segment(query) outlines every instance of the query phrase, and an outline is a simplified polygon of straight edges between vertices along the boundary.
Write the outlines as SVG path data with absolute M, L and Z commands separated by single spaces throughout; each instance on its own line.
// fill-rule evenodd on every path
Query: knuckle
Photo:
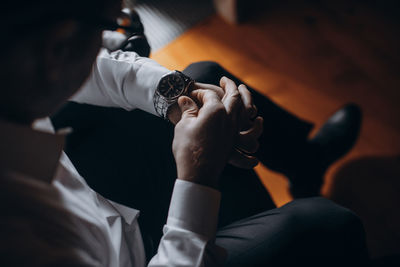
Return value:
M 251 96 L 251 93 L 250 92 L 245 85 L 241 84 L 238 88 L 241 93 L 247 96 Z
M 207 94 L 212 95 L 216 95 L 215 88 L 211 87 L 212 88 L 208 87 L 210 88 L 203 88 L 202 90 Z
M 240 92 L 237 90 L 236 90 L 231 93 L 231 97 L 236 100 L 240 100 L 241 98 Z
M 242 102 L 240 94 L 233 93 L 227 100 L 228 105 L 232 107 L 232 108 L 236 108 L 243 105 L 243 102 Z

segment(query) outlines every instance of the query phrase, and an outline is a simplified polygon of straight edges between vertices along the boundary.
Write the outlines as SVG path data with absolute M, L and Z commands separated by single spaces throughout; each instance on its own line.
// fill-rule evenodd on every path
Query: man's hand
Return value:
M 235 137 L 238 130 L 238 116 L 241 105 L 240 93 L 232 87 L 232 90 L 227 91 L 223 103 L 215 92 L 208 90 L 194 90 L 190 96 L 194 99 L 184 96 L 180 97 L 178 102 L 182 116 L 175 128 L 175 134 L 173 142 L 173 151 L 177 166 L 177 170 L 178 178 L 200 184 L 212 187 L 217 188 L 220 175 L 227 162 L 233 147 Z
M 251 155 L 257 152 L 259 145 L 258 139 L 261 135 L 263 131 L 263 118 L 259 116 L 257 118 L 257 109 L 253 102 L 252 95 L 245 85 L 241 84 L 238 88 L 233 81 L 223 76 L 220 81 L 220 87 L 210 84 L 196 83 L 196 87 L 213 91 L 220 97 L 223 102 L 225 101 L 226 91 L 238 90 L 241 98 L 241 106 L 239 110 L 238 122 L 239 128 L 235 141 L 235 145 L 229 159 L 230 164 L 237 167 L 247 169 L 251 169 L 258 164 L 258 159 Z
M 225 93 L 222 99 L 223 103 L 229 91 L 236 90 L 240 93 L 241 105 L 239 112 L 238 125 L 239 129 L 235 141 L 235 146 L 229 159 L 229 163 L 239 168 L 250 169 L 254 167 L 258 164 L 258 159 L 251 155 L 258 151 L 259 145 L 258 138 L 260 137 L 263 131 L 263 120 L 261 116 L 256 117 L 257 113 L 257 110 L 253 102 L 251 94 L 245 85 L 241 84 L 238 88 L 233 81 L 223 76 L 220 81 L 221 87 Z
M 194 87 L 193 91 L 199 89 L 204 89 L 213 91 L 217 94 L 220 99 L 222 99 L 225 93 L 225 91 L 220 87 L 214 85 L 201 83 L 196 82 L 195 84 L 194 82 Z M 169 121 L 176 125 L 179 121 L 181 118 L 182 113 L 178 104 L 179 103 L 177 103 L 169 107 L 167 116 L 168 116 Z
M 241 117 L 244 119 L 244 117 L 248 117 L 252 119 L 257 115 L 257 108 L 253 103 L 251 93 L 247 89 L 245 85 L 240 85 L 238 89 L 241 95 L 244 106 L 242 110 L 244 112 Z M 223 88 L 215 85 L 203 83 L 196 82 L 194 85 L 194 90 L 200 89 L 204 89 L 214 91 L 219 97 L 221 99 L 225 96 L 225 82 L 223 82 Z M 168 111 L 168 118 L 173 124 L 177 124 L 181 117 L 181 112 L 178 103 L 170 107 Z M 232 81 L 224 77 L 221 79 L 221 83 L 225 79 Z
M 257 109 L 253 102 L 251 94 L 245 85 L 241 84 L 237 89 L 240 93 L 242 106 L 240 108 L 238 120 L 239 130 L 235 139 L 235 146 L 229 158 L 229 163 L 240 168 L 250 169 L 258 164 L 258 159 L 251 155 L 255 153 L 258 149 L 259 145 L 258 139 L 261 135 L 263 131 L 263 121 L 262 117 L 256 117 L 257 113 Z M 221 87 L 209 84 L 199 83 L 195 83 L 195 89 L 206 89 L 215 92 L 222 101 L 224 99 L 227 89 L 232 88 L 236 88 L 236 84 L 231 80 L 225 77 L 222 77 L 220 83 Z M 181 119 L 181 110 L 177 104 L 170 108 L 169 115 L 169 120 L 175 124 Z

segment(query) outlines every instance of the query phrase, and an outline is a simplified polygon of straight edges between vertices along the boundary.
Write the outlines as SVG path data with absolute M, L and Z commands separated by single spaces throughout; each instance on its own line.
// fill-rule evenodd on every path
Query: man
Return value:
M 352 213 L 321 198 L 299 199 L 277 210 L 265 210 L 252 217 L 233 223 L 231 218 L 217 231 L 220 196 L 220 186 L 229 186 L 230 181 L 220 181 L 221 174 L 228 160 L 239 167 L 252 166 L 258 162 L 252 154 L 257 149 L 256 140 L 261 133 L 262 119 L 254 116 L 253 103 L 245 86 L 237 86 L 229 78 L 222 78 L 218 88 L 209 84 L 197 84 L 195 90 L 167 107 L 168 112 L 158 111 L 153 95 L 165 77 L 177 78 L 177 73 L 172 73 L 148 59 L 139 58 L 135 54 L 118 52 L 111 54 L 103 51 L 91 69 L 101 43 L 101 31 L 113 24 L 120 8 L 118 0 L 82 1 L 8 1 L 3 5 L 1 18 L 8 41 L 1 44 L 6 53 L 1 65 L 2 95 L 0 102 L 1 130 L 0 142 L 1 206 L 1 231 L 0 259 L 2 266 L 143 266 L 148 262 L 149 266 L 210 266 L 224 264 L 231 266 L 271 265 L 297 262 L 318 263 L 322 259 L 334 262 L 359 262 L 366 259 L 362 228 L 358 219 Z M 74 99 L 80 102 L 129 109 L 139 108 L 154 114 L 159 113 L 177 122 L 172 145 L 177 175 L 162 236 L 157 239 L 159 221 L 163 219 L 164 208 L 160 205 L 160 218 L 154 218 L 154 225 L 138 224 L 139 212 L 106 199 L 91 189 L 62 150 L 64 137 L 62 130 L 57 134 L 31 130 L 34 120 L 48 116 L 74 94 L 92 71 L 92 76 Z M 294 167 L 288 168 L 298 180 L 313 168 Z M 49 121 L 41 121 L 33 126 L 52 132 Z M 132 198 L 149 189 L 130 187 Z M 131 180 L 140 180 L 132 169 L 132 179 L 119 187 L 128 187 Z M 271 168 L 285 168 L 270 160 Z M 143 195 L 144 202 L 155 201 Z M 162 194 L 170 194 L 160 191 L 160 201 L 165 199 Z M 327 163 L 332 163 L 330 157 L 324 157 Z M 321 175 L 319 168 L 313 176 Z

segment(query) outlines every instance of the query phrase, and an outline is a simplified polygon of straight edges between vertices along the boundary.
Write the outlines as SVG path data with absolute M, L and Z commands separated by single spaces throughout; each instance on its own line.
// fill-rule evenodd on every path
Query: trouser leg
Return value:
M 358 217 L 349 211 L 324 198 L 317 197 L 296 200 L 280 208 L 270 210 L 234 223 L 218 230 L 216 244 L 226 249 L 228 253 L 228 257 L 226 265 L 231 267 L 240 266 L 357 266 L 367 261 L 368 257 L 363 227 Z
M 257 155 L 260 160 L 269 168 L 287 175 L 291 175 L 305 165 L 304 161 L 307 157 L 308 147 L 307 138 L 313 126 L 312 124 L 296 116 L 282 108 L 252 88 L 248 87 L 253 97 L 254 102 L 258 109 L 258 113 L 264 118 L 264 131 L 262 135 L 259 139 L 260 147 Z M 218 85 L 222 75 L 231 79 L 238 85 L 244 83 L 234 76 L 217 63 L 209 61 L 204 61 L 191 64 L 182 72 L 200 82 Z

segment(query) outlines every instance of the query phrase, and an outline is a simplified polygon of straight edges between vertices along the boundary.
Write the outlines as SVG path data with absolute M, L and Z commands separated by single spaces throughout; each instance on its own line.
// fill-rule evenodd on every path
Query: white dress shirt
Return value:
M 64 137 L 53 132 L 49 120 L 45 119 L 36 123 L 33 129 L 0 121 L 0 180 L 1 236 L 0 253 L 9 256 L 13 266 L 24 266 L 25 260 L 31 263 L 26 266 L 40 266 L 55 262 L 54 266 L 146 266 L 146 261 L 141 234 L 137 220 L 140 212 L 106 199 L 91 189 L 77 171 L 62 149 Z M 163 230 L 163 235 L 157 253 L 151 260 L 148 266 L 213 266 L 223 263 L 224 251 L 213 244 L 216 231 L 220 199 L 220 193 L 214 189 L 177 179 L 174 189 L 167 221 Z M 79 93 L 74 96 L 72 100 L 82 103 L 113 107 L 121 107 L 129 110 L 137 108 L 155 114 L 153 103 L 153 95 L 160 78 L 167 70 L 150 59 L 140 57 L 135 53 L 118 51 L 111 54 L 104 49 L 99 55 L 94 65 L 92 74 Z

